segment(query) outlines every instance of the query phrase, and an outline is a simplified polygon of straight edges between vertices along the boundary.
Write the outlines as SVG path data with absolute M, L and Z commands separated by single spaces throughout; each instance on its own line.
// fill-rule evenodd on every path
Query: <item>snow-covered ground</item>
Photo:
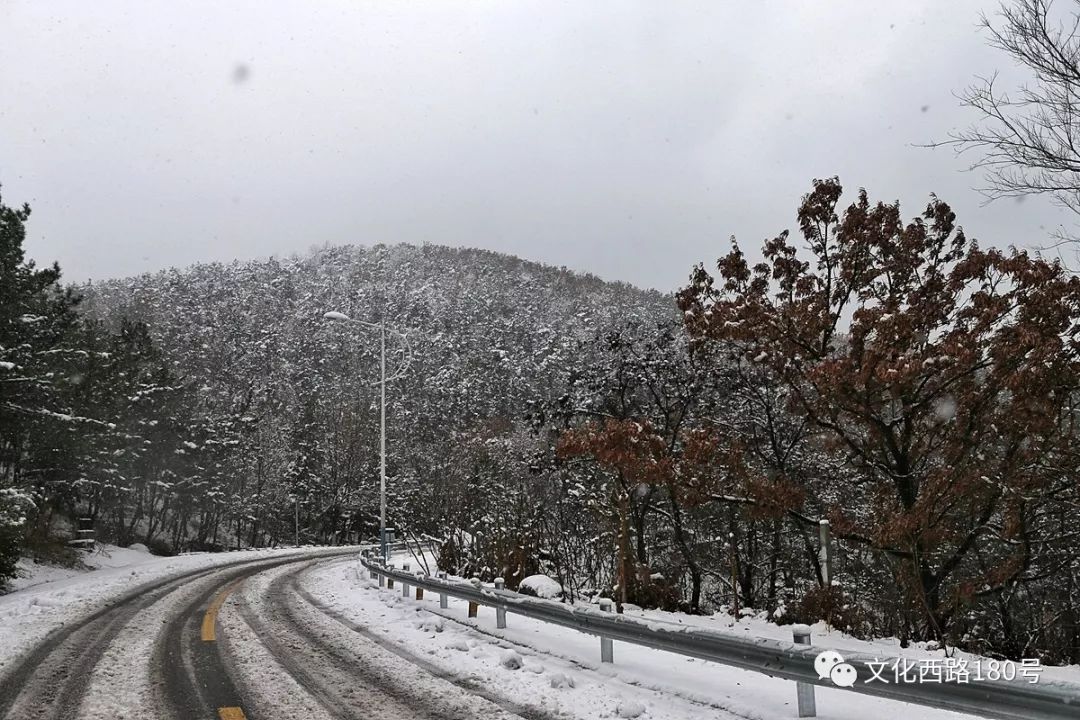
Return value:
M 246 682 L 264 689 L 253 696 L 267 701 L 273 714 L 318 720 L 327 714 L 269 654 L 236 611 L 246 603 L 259 623 L 274 623 L 282 602 L 291 603 L 306 627 L 330 646 L 344 648 L 359 663 L 417 695 L 459 708 L 462 717 L 502 717 L 502 709 L 539 718 L 660 718 L 678 720 L 707 717 L 777 720 L 795 717 L 795 684 L 762 675 L 618 642 L 614 645 L 615 664 L 601 664 L 598 638 L 511 614 L 505 630 L 496 630 L 493 609 L 481 608 L 479 618 L 467 619 L 466 603 L 451 598 L 449 609 L 439 611 L 437 595 L 419 601 L 401 596 L 400 588 L 380 589 L 352 557 L 315 566 L 298 576 L 315 607 L 267 592 L 273 580 L 295 570 L 281 566 L 253 576 L 227 603 L 220 618 L 227 647 Z M 88 559 L 96 570 L 77 572 L 30 566 L 19 590 L 0 597 L 0 671 L 57 627 L 84 617 L 138 587 L 180 574 L 245 560 L 281 557 L 314 549 L 265 550 L 160 558 L 137 549 L 107 548 Z M 119 717 L 140 708 L 153 715 L 153 678 L 148 661 L 156 635 L 144 629 L 160 627 L 175 611 L 216 581 L 209 577 L 186 585 L 138 614 L 109 647 L 104 662 L 97 665 L 83 709 L 87 717 Z M 862 720 L 887 714 L 931 720 L 970 720 L 968 716 L 819 687 L 816 691 L 819 717 L 835 720 Z M 790 627 L 775 626 L 760 615 L 734 619 L 726 615 L 692 617 L 671 613 L 631 610 L 653 622 L 701 626 L 732 634 L 790 640 Z M 860 641 L 819 625 L 813 627 L 815 647 L 887 657 L 943 657 L 920 643 L 902 651 L 895 640 Z M 347 663 L 332 668 L 338 675 L 329 688 L 352 688 L 351 675 L 365 668 Z M 1080 668 L 1045 668 L 1042 681 L 1080 681 Z M 117 693 L 115 673 L 131 674 L 129 668 L 141 668 Z M 319 665 L 319 651 L 293 659 L 303 665 Z M 419 566 L 418 558 L 398 556 L 394 564 Z M 277 695 L 262 693 L 266 686 L 280 688 Z M 378 637 L 378 646 L 360 635 Z
M 547 645 L 536 636 L 552 629 L 541 624 L 528 628 L 512 615 L 513 629 L 495 637 L 454 621 L 464 621 L 467 612 L 464 603 L 451 602 L 451 608 L 441 616 L 427 611 L 438 607 L 438 597 L 419 602 L 401 597 L 399 587 L 381 590 L 361 572 L 356 561 L 325 566 L 303 577 L 302 587 L 323 605 L 436 666 L 440 672 L 468 685 L 480 687 L 517 705 L 533 708 L 553 717 L 582 718 L 653 717 L 668 720 L 691 720 L 704 717 L 727 719 L 736 717 L 709 699 L 673 695 L 660 688 L 633 682 L 620 674 L 621 667 L 600 669 L 596 639 L 559 636 Z M 480 628 L 494 627 L 494 616 L 480 619 Z M 572 646 L 566 641 L 582 639 L 588 648 Z M 596 654 L 596 663 L 584 661 Z
M 682 626 L 697 627 L 749 637 L 788 641 L 793 641 L 791 625 L 779 625 L 769 620 L 766 612 L 752 612 L 744 607 L 738 619 L 724 612 L 708 616 L 696 616 L 658 610 L 646 610 L 627 604 L 623 613 L 655 622 L 659 621 Z M 832 650 L 893 658 L 903 657 L 915 660 L 944 657 L 944 652 L 925 642 L 915 642 L 902 649 L 899 638 L 860 639 L 839 631 L 820 621 L 810 626 L 813 645 L 819 645 Z M 392 555 L 391 564 L 399 569 L 408 562 L 413 570 L 436 567 L 436 557 L 432 551 L 418 555 L 414 552 L 397 552 Z M 1061 682 L 1080 684 L 1080 665 L 1065 666 L 1046 666 L 1041 668 L 1040 681 Z M 546 595 L 551 596 L 559 586 L 553 579 L 533 580 L 533 585 L 544 585 Z M 950 655 L 974 662 L 987 660 L 976 655 L 949 648 Z
M 449 682 L 427 664 L 426 655 L 405 657 L 383 645 L 349 620 L 339 618 L 290 589 L 297 567 L 268 569 L 251 578 L 225 604 L 220 618 L 227 651 L 244 687 L 247 707 L 253 716 L 297 720 L 329 720 L 333 718 L 362 718 L 366 720 L 404 720 L 410 718 L 451 718 L 497 720 L 520 720 L 521 716 L 538 720 L 555 720 L 548 713 L 530 713 L 522 716 L 486 688 Z M 355 564 L 348 560 L 322 564 L 315 574 L 330 565 Z
M 765 638 L 791 642 L 793 638 L 791 625 L 778 625 L 768 620 L 765 612 L 742 616 L 737 619 L 725 613 L 720 613 L 710 616 L 688 616 L 684 614 L 634 608 L 629 608 L 624 613 L 656 621 L 698 627 L 734 634 L 749 638 Z M 853 637 L 831 627 L 822 620 L 810 626 L 813 645 L 837 651 L 842 654 L 846 651 L 883 658 L 909 658 L 915 661 L 922 659 L 943 659 L 946 651 L 936 648 L 936 643 L 914 642 L 907 648 L 902 648 L 898 638 L 884 638 L 865 640 Z M 1065 666 L 1040 666 L 1039 682 L 1064 682 L 1080 684 L 1080 665 Z M 966 659 L 971 663 L 988 661 L 989 659 L 949 647 L 949 656 Z
M 795 718 L 795 684 L 755 673 L 618 642 L 614 645 L 615 664 L 601 664 L 598 638 L 509 613 L 507 630 L 496 630 L 494 610 L 482 607 L 479 618 L 469 620 L 466 603 L 451 598 L 449 610 L 439 610 L 437 596 L 420 601 L 403 598 L 398 587 L 380 590 L 356 562 L 330 565 L 304 578 L 305 589 L 328 607 L 436 664 L 446 672 L 473 679 L 517 702 L 577 718 L 638 717 L 663 718 L 738 717 L 768 720 Z M 818 716 L 840 720 L 859 720 L 890 715 L 938 720 L 959 720 L 974 717 L 860 695 L 842 689 L 816 688 Z M 695 625 L 746 636 L 791 640 L 791 628 L 775 625 L 758 616 L 735 619 L 729 616 L 691 617 L 670 613 L 635 611 L 653 621 Z M 814 646 L 886 657 L 943 657 L 921 643 L 902 650 L 894 639 L 861 641 L 818 624 L 812 628 Z M 1080 681 L 1080 667 L 1046 668 L 1040 681 Z
M 38 585 L 85 575 L 90 570 L 109 568 L 120 568 L 154 562 L 162 558 L 150 554 L 145 545 L 137 544 L 125 548 L 99 543 L 94 551 L 79 554 L 81 559 L 86 568 L 71 568 L 41 563 L 28 558 L 21 558 L 17 564 L 17 576 L 7 583 L 8 589 L 12 591 L 22 590 Z
M 283 557 L 300 552 L 312 552 L 314 548 L 263 549 L 221 553 L 194 553 L 171 557 L 157 557 L 139 549 L 102 546 L 85 557 L 85 564 L 95 569 L 88 571 L 53 567 L 24 561 L 19 564 L 26 572 L 12 583 L 17 589 L 0 597 L 0 673 L 14 659 L 35 645 L 60 626 L 87 616 L 111 601 L 143 585 L 189 571 L 203 569 L 255 558 Z

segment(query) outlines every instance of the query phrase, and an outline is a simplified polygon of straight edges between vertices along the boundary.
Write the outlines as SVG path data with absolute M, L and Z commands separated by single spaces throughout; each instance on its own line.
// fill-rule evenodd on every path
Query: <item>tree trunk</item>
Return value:
M 629 535 L 628 510 L 629 501 L 625 492 L 620 492 L 617 502 L 618 512 L 618 536 L 617 540 L 618 552 L 619 591 L 616 606 L 617 613 L 622 614 L 624 605 L 628 598 L 627 586 L 632 575 L 628 570 L 630 554 L 628 533 Z
M 781 550 L 781 538 L 780 533 L 781 521 L 778 520 L 773 522 L 773 530 L 771 539 L 769 569 L 769 575 L 767 589 L 767 605 L 770 610 L 775 610 L 777 603 L 777 567 Z
M 669 486 L 668 493 L 671 511 L 672 527 L 675 541 L 686 564 L 691 578 L 691 589 L 690 612 L 694 614 L 700 613 L 700 603 L 701 587 L 703 572 L 687 540 L 683 525 L 681 509 L 678 503 L 674 487 Z

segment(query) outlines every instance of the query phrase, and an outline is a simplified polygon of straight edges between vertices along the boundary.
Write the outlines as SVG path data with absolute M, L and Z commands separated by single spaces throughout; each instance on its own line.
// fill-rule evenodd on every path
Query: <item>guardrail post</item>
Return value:
M 478 604 L 470 600 L 468 610 L 468 618 L 476 618 L 478 611 Z M 480 578 L 474 576 L 470 581 L 475 588 L 480 589 L 482 585 Z
M 797 693 L 798 715 L 800 718 L 809 717 L 816 717 L 816 703 L 814 685 L 809 683 L 797 682 Z M 798 626 L 793 629 L 794 644 L 811 645 L 811 638 L 809 628 L 805 626 L 799 627 Z
M 385 586 L 389 589 L 393 589 L 394 585 L 394 581 L 391 576 L 387 576 L 386 579 L 387 585 Z M 388 564 L 388 568 L 393 569 L 395 566 L 392 563 Z
M 402 597 L 408 598 L 409 592 L 409 585 L 404 581 L 402 581 Z M 404 564 L 402 569 L 407 573 L 410 569 L 410 564 Z
M 601 636 L 600 640 L 601 646 L 601 659 L 602 663 L 613 663 L 613 641 L 609 638 Z M 611 600 L 607 598 L 602 598 L 599 602 L 600 611 L 611 612 Z
M 497 629 L 506 629 L 506 612 L 505 608 L 497 605 L 496 608 Z M 499 577 L 494 582 L 496 590 L 503 590 L 505 586 L 505 582 L 503 578 Z
M 417 585 L 415 592 L 415 599 L 419 601 L 419 600 L 423 600 L 424 596 L 424 588 Z M 418 577 L 419 579 L 419 574 Z
M 448 595 L 444 592 L 440 592 L 440 609 L 448 609 Z M 444 571 L 440 571 L 438 574 L 438 578 L 445 581 L 447 578 L 447 573 Z

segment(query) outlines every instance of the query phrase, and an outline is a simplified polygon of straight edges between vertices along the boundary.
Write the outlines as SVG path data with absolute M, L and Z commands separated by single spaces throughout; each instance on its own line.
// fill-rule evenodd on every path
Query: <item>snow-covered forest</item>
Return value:
M 465 529 L 484 526 L 484 505 L 471 507 L 472 519 L 446 514 L 460 506 L 447 492 L 462 490 L 498 507 L 502 503 L 494 487 L 476 484 L 496 444 L 527 451 L 533 447 L 527 419 L 529 408 L 556 399 L 572 373 L 589 364 L 589 339 L 631 318 L 650 323 L 675 316 L 672 298 L 482 251 L 405 246 L 322 248 L 302 258 L 200 266 L 82 288 L 85 312 L 110 327 L 122 327 L 125 320 L 146 326 L 164 353 L 171 385 L 182 387 L 186 416 L 205 429 L 186 454 L 213 448 L 217 454 L 204 469 L 215 479 L 169 480 L 194 489 L 195 507 L 185 502 L 167 509 L 169 518 L 158 525 L 170 543 L 223 544 L 259 544 L 293 540 L 295 503 L 298 498 L 302 539 L 328 541 L 372 536 L 377 522 L 379 462 L 379 333 L 324 320 L 327 309 L 376 322 L 385 315 L 388 328 L 407 333 L 408 349 L 388 333 L 387 374 L 402 376 L 387 388 L 389 522 L 400 533 L 440 533 L 446 524 Z M 153 484 L 142 507 L 166 510 Z M 504 473 L 516 476 L 526 466 L 508 458 Z
M 963 237 L 948 206 L 935 200 L 917 220 L 905 221 L 899 207 L 861 199 L 844 211 L 837 181 L 817 182 L 799 209 L 800 242 L 783 234 L 765 244 L 763 265 L 751 267 L 737 246 L 710 273 L 699 266 L 677 298 L 489 252 L 433 246 L 324 247 L 300 257 L 207 265 L 65 289 L 55 269 L 38 270 L 21 256 L 27 212 L 4 207 L 0 221 L 0 563 L 2 577 L 17 553 L 62 538 L 74 517 L 92 517 L 99 536 L 121 544 L 142 541 L 162 552 L 291 543 L 298 516 L 302 543 L 373 539 L 378 526 L 379 436 L 378 335 L 322 319 L 331 310 L 407 333 L 411 353 L 391 342 L 387 372 L 402 375 L 387 386 L 389 524 L 405 537 L 437 539 L 443 567 L 459 574 L 506 578 L 510 587 L 538 571 L 558 579 L 569 598 L 606 593 L 619 602 L 691 612 L 765 610 L 780 622 L 827 620 L 856 634 L 942 640 L 993 655 L 1079 663 L 1080 553 L 1076 439 L 1080 281 L 1058 266 L 1023 254 L 985 252 Z M 831 577 L 827 583 L 816 543 L 822 518 L 835 530 Z

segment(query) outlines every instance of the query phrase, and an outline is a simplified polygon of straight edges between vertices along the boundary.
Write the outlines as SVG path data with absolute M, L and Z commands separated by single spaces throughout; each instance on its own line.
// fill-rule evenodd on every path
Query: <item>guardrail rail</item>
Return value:
M 813 662 L 824 647 L 809 647 L 809 633 L 797 631 L 795 642 L 737 637 L 712 630 L 614 614 L 608 609 L 579 606 L 528 596 L 504 589 L 498 579 L 494 587 L 482 585 L 479 580 L 449 579 L 441 572 L 439 577 L 386 566 L 371 557 L 361 556 L 361 563 L 381 585 L 392 587 L 395 580 L 401 584 L 404 597 L 414 587 L 420 600 L 424 591 L 439 594 L 440 608 L 446 608 L 448 596 L 469 602 L 469 617 L 475 617 L 479 605 L 496 609 L 497 628 L 506 628 L 506 613 L 516 614 L 600 637 L 602 662 L 613 662 L 612 641 L 620 641 L 752 671 L 798 683 L 797 694 L 800 718 L 816 716 L 813 686 L 817 685 L 940 709 L 968 713 L 998 720 L 1078 720 L 1080 716 L 1080 684 L 1046 681 L 1004 680 L 972 682 L 897 683 L 859 682 L 849 688 L 838 687 L 828 679 L 820 679 Z M 897 660 L 844 651 L 843 658 L 847 663 L 865 665 Z

